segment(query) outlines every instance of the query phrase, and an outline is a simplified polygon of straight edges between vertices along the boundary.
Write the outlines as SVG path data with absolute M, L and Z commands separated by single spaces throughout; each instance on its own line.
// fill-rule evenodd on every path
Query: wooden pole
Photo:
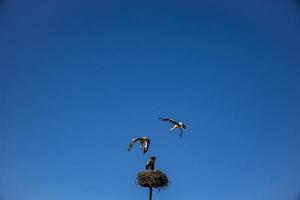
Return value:
M 152 187 L 150 187 L 149 190 L 149 200 L 152 200 Z

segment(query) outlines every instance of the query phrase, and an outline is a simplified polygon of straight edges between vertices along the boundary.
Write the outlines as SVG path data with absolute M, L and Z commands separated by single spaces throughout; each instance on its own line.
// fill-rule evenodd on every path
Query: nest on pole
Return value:
M 160 190 L 161 189 L 166 189 L 168 186 L 169 182 L 168 178 L 163 172 L 158 169 L 156 170 L 150 170 L 139 172 L 136 181 L 136 183 L 142 187 L 155 188 Z

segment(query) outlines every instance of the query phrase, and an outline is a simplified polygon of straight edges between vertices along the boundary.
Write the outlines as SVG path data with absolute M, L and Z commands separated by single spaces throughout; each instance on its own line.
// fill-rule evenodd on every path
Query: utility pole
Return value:
M 150 187 L 149 190 L 149 200 L 152 200 L 152 187 Z

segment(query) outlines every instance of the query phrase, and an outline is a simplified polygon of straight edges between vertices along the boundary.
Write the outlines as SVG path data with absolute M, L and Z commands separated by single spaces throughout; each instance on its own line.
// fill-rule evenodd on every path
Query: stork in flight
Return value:
M 128 145 L 128 151 L 130 151 L 134 144 L 138 141 L 140 142 L 140 147 L 143 151 L 144 155 L 147 152 L 150 144 L 150 140 L 149 138 L 144 136 L 145 137 L 136 138 L 132 139 L 132 140 Z
M 154 156 L 152 156 L 152 158 L 151 156 L 149 160 L 146 164 L 146 170 L 154 170 L 155 166 L 156 157 Z
M 184 136 L 183 135 L 183 131 L 186 129 L 186 125 L 181 122 L 177 122 L 175 119 L 169 118 L 159 118 L 160 120 L 165 121 L 171 122 L 173 125 L 173 126 L 170 130 L 171 133 L 175 128 L 179 128 L 180 130 L 180 137 Z

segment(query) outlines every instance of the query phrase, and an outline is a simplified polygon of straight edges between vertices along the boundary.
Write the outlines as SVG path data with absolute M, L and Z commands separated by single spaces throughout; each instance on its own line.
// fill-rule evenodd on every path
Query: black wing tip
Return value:
M 158 118 L 163 121 L 172 121 L 174 119 L 170 118 L 160 118 L 162 117 Z
M 132 151 L 131 150 L 133 146 L 133 142 L 130 142 L 128 145 L 128 151 Z

